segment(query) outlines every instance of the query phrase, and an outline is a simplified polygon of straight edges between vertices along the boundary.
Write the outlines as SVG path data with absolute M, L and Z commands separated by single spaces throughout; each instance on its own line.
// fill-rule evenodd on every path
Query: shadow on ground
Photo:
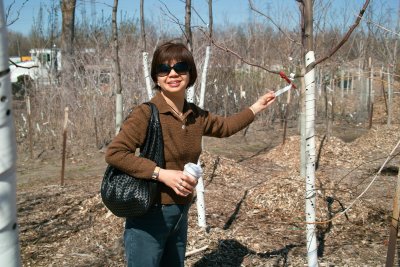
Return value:
M 300 245 L 290 244 L 280 249 L 266 252 L 262 253 L 257 253 L 243 245 L 239 242 L 233 239 L 229 239 L 225 240 L 220 240 L 217 248 L 213 251 L 204 255 L 200 260 L 193 264 L 193 267 L 218 267 L 222 266 L 231 267 L 238 267 L 243 266 L 244 261 L 250 261 L 245 264 L 247 266 L 249 263 L 251 266 L 251 259 L 255 257 L 258 258 L 270 258 L 274 262 L 273 265 L 276 266 L 287 266 L 288 262 L 288 255 L 291 249 L 292 249 Z

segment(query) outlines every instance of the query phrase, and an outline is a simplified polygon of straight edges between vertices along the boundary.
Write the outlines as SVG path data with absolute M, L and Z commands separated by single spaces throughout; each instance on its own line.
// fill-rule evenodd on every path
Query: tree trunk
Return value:
M 61 42 L 62 64 L 62 73 L 63 81 L 68 84 L 72 81 L 73 77 L 74 69 L 73 65 L 74 45 L 74 26 L 75 16 L 76 0 L 62 0 L 61 6 L 62 12 L 62 31 Z
M 0 49 L 1 53 L 0 64 L 0 151 L 0 227 L 0 265 L 5 266 L 16 267 L 21 266 L 20 257 L 18 235 L 16 199 L 16 142 L 14 122 L 12 111 L 12 100 L 10 76 L 8 61 L 8 48 L 7 31 L 4 13 L 3 1 L 0 1 Z
M 204 108 L 205 88 L 206 90 L 207 75 L 208 65 L 210 56 L 212 29 L 212 0 L 208 0 L 209 8 L 209 18 L 210 22 L 209 26 L 210 32 L 210 42 L 206 49 L 205 61 L 203 67 L 201 79 L 201 83 L 200 98 L 199 104 L 200 108 Z M 198 225 L 206 230 L 207 225 L 206 222 L 206 218 L 204 194 L 204 185 L 203 176 L 198 178 L 198 183 L 196 186 L 196 192 L 197 194 L 196 203 L 198 214 Z M 204 143 L 202 137 L 202 150 Z M 201 165 L 199 160 L 197 165 Z
M 210 53 L 211 47 L 207 45 L 206 50 L 205 61 L 203 67 L 202 75 L 201 78 L 201 82 L 200 97 L 199 106 L 202 108 L 204 108 L 204 102 L 206 86 L 207 77 L 207 73 L 210 56 L 211 52 Z
M 190 51 L 193 51 L 192 37 L 191 24 L 191 0 L 186 0 L 185 11 L 185 41 L 187 46 Z M 190 102 L 194 103 L 195 102 L 194 95 L 194 86 L 192 86 L 187 89 L 187 101 Z
M 144 75 L 147 93 L 149 101 L 152 98 L 153 94 L 151 86 L 151 81 L 149 71 L 148 58 L 148 54 L 146 44 L 146 34 L 145 30 L 144 11 L 144 0 L 140 0 L 140 9 L 141 33 L 142 53 L 142 60 Z
M 212 8 L 212 0 L 208 0 L 209 14 L 209 43 L 207 47 L 206 48 L 206 52 L 205 59 L 202 72 L 201 80 L 200 97 L 199 106 L 204 109 L 205 88 L 206 90 L 207 74 L 209 61 L 211 53 L 212 37 L 212 30 L 213 26 L 212 25 L 213 21 Z
M 113 46 L 113 61 L 115 70 L 115 75 L 116 97 L 116 134 L 118 133 L 122 123 L 122 114 L 123 110 L 122 105 L 123 101 L 122 100 L 122 91 L 121 74 L 119 58 L 118 43 L 118 35 L 117 20 L 118 0 L 114 0 L 114 3 L 112 11 L 112 24 Z
M 369 74 L 368 93 L 368 101 L 369 119 L 369 129 L 373 128 L 372 127 L 373 116 L 374 100 L 373 81 L 373 73 L 372 60 L 373 59 L 369 58 Z
M 304 83 L 305 87 L 303 101 L 304 101 L 302 105 L 305 105 L 305 118 L 304 120 L 305 126 L 300 128 L 305 131 L 302 136 L 305 149 L 301 152 L 306 153 L 300 158 L 304 158 L 305 171 L 304 176 L 306 183 L 306 208 L 305 212 L 307 225 L 306 226 L 307 252 L 308 266 L 318 266 L 316 224 L 315 226 L 316 217 L 315 213 L 316 207 L 315 173 L 315 160 L 316 156 L 315 141 L 315 71 L 314 66 L 315 60 L 313 48 L 313 0 L 303 0 L 303 15 L 302 40 L 304 50 L 305 70 Z
M 145 29 L 144 12 L 144 0 L 140 0 L 140 23 L 141 35 L 142 51 L 147 51 L 146 44 L 146 34 Z
M 388 109 L 387 126 L 391 126 L 392 114 L 392 100 L 393 94 L 391 82 L 390 71 L 390 67 L 388 67 L 388 73 L 387 77 L 388 85 Z M 394 78 L 393 79 L 394 81 Z
M 186 0 L 185 11 L 185 30 L 186 44 L 189 50 L 192 51 L 193 51 L 192 35 L 191 26 L 191 0 Z

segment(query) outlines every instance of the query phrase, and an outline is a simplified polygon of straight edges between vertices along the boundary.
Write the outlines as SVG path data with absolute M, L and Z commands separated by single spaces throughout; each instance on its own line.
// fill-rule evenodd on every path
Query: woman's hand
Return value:
M 179 195 L 185 197 L 188 196 L 191 192 L 192 194 L 197 184 L 197 179 L 189 175 L 189 176 L 184 174 L 183 171 L 170 170 L 160 169 L 158 180 L 174 190 L 178 196 Z
M 272 91 L 270 91 L 259 98 L 250 108 L 254 113 L 255 114 L 256 114 L 266 109 L 269 105 L 273 103 L 275 99 L 275 93 Z

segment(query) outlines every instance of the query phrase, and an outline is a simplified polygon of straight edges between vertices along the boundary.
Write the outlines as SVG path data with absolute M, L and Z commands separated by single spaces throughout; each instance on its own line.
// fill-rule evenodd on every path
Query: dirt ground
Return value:
M 304 216 L 305 184 L 299 173 L 299 138 L 296 127 L 289 128 L 287 140 L 282 146 L 282 130 L 279 126 L 269 127 L 254 123 L 248 130 L 246 136 L 241 132 L 227 139 L 204 139 L 205 149 L 201 159 L 205 173 L 207 231 L 197 226 L 197 212 L 195 203 L 190 210 L 189 235 L 186 266 L 307 266 Z M 68 158 L 66 163 L 65 186 L 60 187 L 61 156 L 56 151 L 47 151 L 30 160 L 27 152 L 20 152 L 17 171 L 18 183 L 17 197 L 22 261 L 24 266 L 124 266 L 122 237 L 124 220 L 110 214 L 100 200 L 99 189 L 105 166 L 103 150 L 87 149 L 84 153 Z M 334 134 L 329 139 L 324 136 L 323 126 L 319 126 L 317 137 L 318 160 L 316 177 L 317 193 L 317 220 L 324 223 L 317 224 L 318 253 L 320 266 L 381 266 L 385 264 L 387 250 L 389 223 L 399 163 L 399 148 L 393 153 L 397 156 L 390 160 L 379 176 L 373 178 L 399 139 L 400 133 L 398 126 L 388 127 L 380 124 L 367 131 L 364 127 L 334 127 Z M 364 195 L 357 199 L 370 183 L 370 187 Z M 347 143 L 342 140 L 343 136 L 352 141 Z M 350 209 L 343 213 L 351 205 Z

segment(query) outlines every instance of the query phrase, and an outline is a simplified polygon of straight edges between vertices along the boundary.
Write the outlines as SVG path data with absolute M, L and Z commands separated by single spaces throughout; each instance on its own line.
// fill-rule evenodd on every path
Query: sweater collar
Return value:
M 156 105 L 159 111 L 159 113 L 169 113 L 167 112 L 173 113 L 172 109 L 171 108 L 166 101 L 162 95 L 161 92 L 158 91 L 150 101 Z M 183 113 L 185 118 L 188 114 L 189 114 L 193 112 L 192 108 L 186 100 L 185 98 L 184 102 Z

